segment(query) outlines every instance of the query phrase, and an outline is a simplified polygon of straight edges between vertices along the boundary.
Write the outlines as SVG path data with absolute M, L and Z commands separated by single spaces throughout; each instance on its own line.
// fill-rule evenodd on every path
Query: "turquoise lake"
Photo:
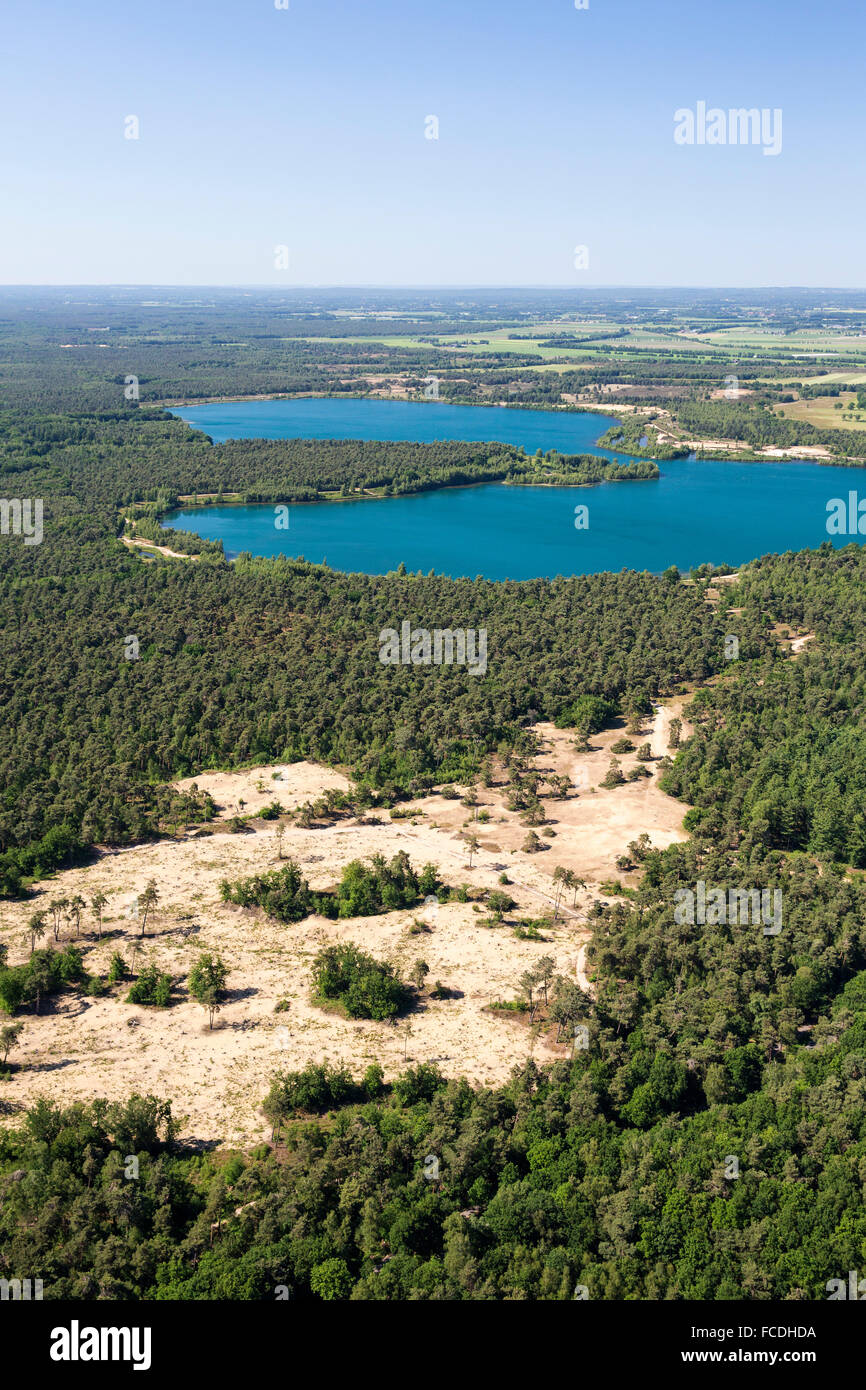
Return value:
M 614 457 L 608 450 L 596 448 L 594 441 L 616 423 L 616 419 L 598 414 L 452 405 L 442 402 L 396 402 L 366 399 L 303 398 L 290 400 L 244 401 L 176 408 L 171 412 L 219 442 L 239 438 L 266 438 L 347 439 L 427 442 L 436 440 L 495 441 L 524 447 L 528 452 L 554 449 L 567 453 L 589 452 Z
M 229 558 L 243 551 L 264 556 L 287 554 L 347 571 L 383 574 L 404 562 L 408 570 L 502 580 L 632 569 L 659 572 L 673 563 L 684 571 L 703 562 L 739 564 L 763 554 L 818 546 L 828 540 L 840 546 L 860 537 L 829 537 L 826 528 L 828 501 L 864 489 L 862 470 L 792 461 L 765 463 L 675 461 L 661 463 L 659 480 L 602 484 L 588 488 L 510 487 L 498 484 L 451 488 L 390 499 L 290 505 L 288 529 L 276 530 L 274 505 L 209 506 L 175 512 L 164 521 L 222 542 Z M 306 399 L 227 403 L 176 409 L 173 413 L 218 441 L 238 437 L 340 439 L 493 440 L 566 453 L 589 452 L 624 458 L 593 443 L 614 422 L 603 415 L 363 400 Z M 589 507 L 588 528 L 575 528 L 575 506 Z

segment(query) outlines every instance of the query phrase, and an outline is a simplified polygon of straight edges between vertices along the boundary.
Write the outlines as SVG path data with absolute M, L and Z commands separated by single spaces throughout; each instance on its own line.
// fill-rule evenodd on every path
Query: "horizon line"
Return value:
M 793 291 L 836 293 L 865 293 L 866 286 L 782 284 L 733 284 L 621 283 L 576 285 L 548 282 L 504 284 L 500 283 L 448 282 L 426 284 L 373 282 L 333 283 L 329 282 L 299 283 L 281 286 L 266 282 L 132 282 L 90 282 L 86 281 L 44 282 L 23 282 L 0 282 L 0 290 L 73 289 L 115 289 L 154 290 L 159 289 L 271 291 L 284 293 L 317 290 L 402 290 L 409 291 L 480 290 L 520 291 L 551 290 L 567 292 L 642 290 Z

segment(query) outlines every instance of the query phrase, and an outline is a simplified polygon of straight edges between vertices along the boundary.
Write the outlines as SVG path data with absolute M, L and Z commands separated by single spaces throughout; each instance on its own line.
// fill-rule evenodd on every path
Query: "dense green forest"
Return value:
M 193 305 L 147 330 L 177 337 L 139 352 L 144 313 L 119 299 L 91 310 L 71 299 L 28 318 L 7 303 L 3 321 L 1 494 L 45 498 L 45 541 L 36 547 L 0 537 L 0 695 L 5 716 L 0 788 L 0 892 L 26 896 L 29 882 L 103 843 L 129 843 L 212 815 L 208 797 L 175 793 L 171 780 L 209 768 L 307 757 L 340 765 L 387 801 L 478 772 L 486 752 L 526 749 L 538 719 L 587 724 L 688 688 L 695 731 L 666 765 L 665 788 L 688 804 L 689 841 L 662 852 L 641 850 L 617 900 L 593 908 L 588 963 L 596 996 L 572 999 L 588 1043 L 548 1069 L 529 1062 L 495 1091 L 444 1078 L 430 1062 L 386 1082 L 379 1071 L 321 1067 L 261 1080 L 275 1141 L 239 1155 L 180 1145 L 171 1113 L 183 1111 L 183 1096 L 59 1105 L 42 1100 L 0 1129 L 0 1278 L 30 1271 L 45 1281 L 46 1298 L 331 1300 L 814 1299 L 866 1259 L 866 734 L 866 556 L 859 546 L 766 557 L 746 568 L 718 605 L 708 600 L 709 575 L 617 573 L 506 583 L 418 574 L 348 575 L 290 559 L 226 561 L 218 547 L 201 546 L 199 561 L 145 560 L 120 539 L 133 513 L 144 535 L 175 498 L 207 492 L 278 498 L 352 487 L 433 485 L 491 467 L 519 481 L 525 467 L 558 470 L 495 445 L 376 445 L 257 441 L 217 447 L 152 406 L 122 402 L 124 372 L 139 371 L 145 400 L 227 389 L 281 389 L 343 370 L 327 320 L 301 300 L 290 309 L 306 341 L 275 358 L 269 338 L 290 335 L 285 312 L 221 299 L 212 315 Z M 384 668 L 377 660 L 379 630 L 405 619 L 425 625 L 433 614 L 440 625 L 488 629 L 488 679 L 472 681 L 459 666 Z M 437 883 L 434 868 L 353 865 L 328 898 L 335 915 L 413 904 Z M 758 922 L 679 924 L 673 905 L 700 879 L 719 888 L 781 892 L 781 931 L 771 935 Z M 34 950 L 29 964 L 3 973 L 5 1011 L 90 983 L 76 948 Z M 403 988 L 362 955 L 319 961 L 322 983 L 344 1007 L 392 1010 Z M 296 922 L 314 903 L 296 865 L 226 890 Z M 692 406 L 708 429 L 737 438 L 762 409 L 738 413 L 709 401 Z M 91 343 L 54 374 L 61 348 L 109 324 L 120 345 L 107 358 Z M 497 307 L 480 298 L 473 323 L 530 327 L 506 294 Z M 447 304 L 434 328 L 413 300 L 400 321 L 414 333 L 466 326 Z M 805 313 L 795 291 L 767 303 L 774 323 L 796 325 Z M 692 309 L 734 322 L 743 309 L 734 293 Z M 793 659 L 773 630 L 781 623 L 815 634 Z M 643 317 L 670 312 L 662 292 L 631 307 Z M 245 364 L 219 344 L 241 338 L 256 339 Z M 616 325 L 612 306 L 590 295 L 591 310 Z M 726 661 L 725 636 L 739 636 L 739 660 Z M 368 321 L 362 358 L 380 353 Z M 552 312 L 541 291 L 532 312 Z
M 864 645 L 866 638 L 866 566 L 863 549 L 854 545 L 832 555 L 828 548 L 794 557 L 766 557 L 746 569 L 735 600 L 745 608 L 741 618 L 756 622 L 761 615 L 805 627 L 818 638 L 792 661 L 755 661 L 738 673 L 738 680 L 700 692 L 691 706 L 696 732 L 679 754 L 664 784 L 667 790 L 695 804 L 685 823 L 708 836 L 735 843 L 740 834 L 771 847 L 804 850 L 864 868 L 866 864 L 866 771 Z

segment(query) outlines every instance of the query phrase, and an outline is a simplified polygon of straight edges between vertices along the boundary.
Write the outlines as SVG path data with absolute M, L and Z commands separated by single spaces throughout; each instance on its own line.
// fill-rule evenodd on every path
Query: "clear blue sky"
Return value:
M 581 12 L 571 0 L 291 0 L 286 12 L 269 0 L 43 0 L 9 7 L 0 36 L 0 283 L 612 285 L 865 285 L 863 234 L 866 217 L 862 147 L 866 118 L 864 0 L 723 0 L 594 0 Z M 702 100 L 710 106 L 783 108 L 783 148 L 778 158 L 743 146 L 676 146 L 673 112 Z M 290 247 L 289 270 L 274 269 L 276 245 Z M 127 115 L 139 116 L 140 139 L 123 139 Z M 577 244 L 589 247 L 589 270 L 574 270 Z M 424 139 L 428 115 L 439 118 L 439 140 Z

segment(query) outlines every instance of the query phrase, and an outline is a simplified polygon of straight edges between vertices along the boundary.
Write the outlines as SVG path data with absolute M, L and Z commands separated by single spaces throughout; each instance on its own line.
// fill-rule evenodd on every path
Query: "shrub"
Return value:
M 445 1078 L 434 1063 L 422 1063 L 417 1068 L 409 1069 L 395 1080 L 392 1088 L 393 1094 L 400 1106 L 408 1106 L 432 1100 L 437 1091 L 444 1088 L 448 1084 Z
M 361 1087 L 366 1097 L 371 1100 L 376 1099 L 384 1089 L 384 1072 L 379 1063 L 374 1062 L 367 1067 L 362 1080 Z
M 126 1002 L 157 1007 L 165 1007 L 169 1004 L 172 990 L 172 978 L 169 974 L 160 972 L 155 965 L 150 965 L 142 970 L 126 997 Z
M 591 695 L 582 695 L 562 712 L 555 722 L 557 728 L 578 727 L 587 735 L 599 732 L 618 712 L 618 707 L 614 702 Z
M 492 890 L 487 894 L 486 905 L 491 914 L 499 920 L 516 906 L 515 900 L 509 895 L 498 890 Z
M 616 760 L 613 757 L 610 762 L 609 769 L 606 775 L 602 780 L 600 785 L 610 789 L 622 784 L 625 780 L 620 767 Z
M 394 1017 L 405 1009 L 409 1001 L 408 992 L 391 965 L 377 961 L 350 943 L 327 947 L 316 956 L 313 967 L 314 994 L 321 1000 L 338 1003 L 350 1017 L 382 1020 Z
M 112 956 L 108 972 L 108 982 L 111 984 L 116 984 L 128 978 L 130 973 L 129 968 L 121 954 L 115 950 Z
M 259 906 L 268 914 L 283 922 L 295 922 L 307 917 L 314 909 L 314 898 L 298 864 L 290 859 L 283 867 L 270 873 L 239 880 L 235 882 L 224 881 L 220 886 L 221 899 L 244 907 Z
M 420 899 L 433 893 L 440 884 L 435 866 L 428 864 L 417 874 L 405 853 L 398 853 L 388 863 L 381 854 L 373 856 L 368 866 L 356 859 L 345 866 L 338 886 L 332 891 L 313 893 L 295 861 L 289 860 L 284 867 L 270 873 L 233 882 L 223 881 L 220 891 L 222 899 L 244 907 L 259 906 L 269 915 L 285 922 L 299 921 L 316 911 L 331 919 L 373 915 L 389 910 L 415 906 Z
M 44 999 L 73 984 L 87 985 L 90 978 L 84 966 L 80 949 L 71 945 L 61 953 L 49 947 L 34 951 L 26 963 L 11 969 L 0 969 L 0 1007 L 11 1016 L 24 1004 L 33 1004 L 38 1012 Z
M 538 919 L 520 919 L 514 926 L 514 936 L 522 940 L 545 940 L 539 927 L 550 927 L 550 921 L 546 918 Z
M 310 1064 L 302 1071 L 278 1073 L 273 1076 L 269 1091 L 263 1103 L 263 1110 L 268 1119 L 276 1126 L 295 1113 L 321 1113 L 355 1098 L 355 1089 L 350 1073 L 344 1068 L 331 1068 L 327 1064 Z

